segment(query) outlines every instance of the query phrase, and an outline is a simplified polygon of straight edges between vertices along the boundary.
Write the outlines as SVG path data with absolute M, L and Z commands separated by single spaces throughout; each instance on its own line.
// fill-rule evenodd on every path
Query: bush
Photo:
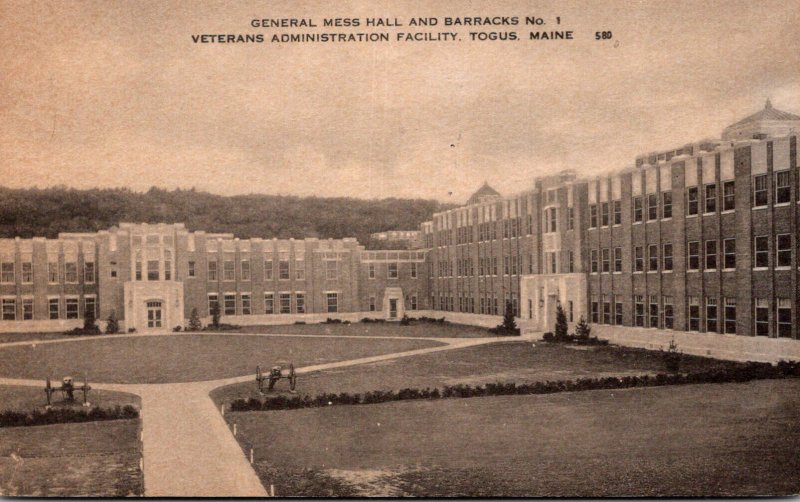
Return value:
M 587 340 L 590 338 L 591 330 L 590 326 L 586 322 L 583 316 L 581 316 L 576 326 L 576 337 L 582 340 Z
M 297 325 L 304 325 L 307 323 L 304 321 L 295 321 L 294 324 Z
M 84 313 L 84 324 L 83 328 L 84 332 L 94 334 L 99 334 L 102 332 L 96 324 L 96 319 L 95 315 L 94 310 L 90 310 L 86 309 Z
M 568 335 L 568 327 L 567 320 L 565 312 L 559 301 L 556 307 L 556 315 L 555 334 L 555 338 L 560 340 L 565 339 Z
M 411 319 L 405 314 L 404 314 L 399 323 L 399 324 L 403 326 L 407 326 L 411 325 Z
M 672 373 L 676 373 L 680 370 L 680 366 L 682 358 L 682 353 L 678 351 L 678 347 L 673 338 L 670 343 L 667 351 L 662 353 L 662 355 L 666 369 Z
M 382 323 L 386 322 L 385 319 L 377 318 L 371 318 L 365 317 L 360 320 L 361 323 Z
M 119 324 L 116 315 L 115 310 L 112 309 L 107 320 L 106 330 L 106 334 L 115 334 L 119 332 Z
M 336 319 L 328 317 L 325 321 L 321 322 L 321 324 L 342 324 L 342 320 L 340 319 Z
M 210 311 L 212 318 L 211 326 L 215 329 L 219 328 L 220 322 L 221 313 L 219 303 L 220 302 L 216 301 L 212 304 Z
M 182 326 L 178 325 L 179 326 L 175 326 L 172 331 L 175 332 L 179 332 L 183 329 Z
M 127 331 L 129 333 L 134 333 L 136 332 L 136 328 L 132 327 L 130 328 L 128 328 Z
M 61 423 L 73 423 L 93 421 L 100 421 L 139 418 L 139 410 L 130 405 L 122 406 L 117 405 L 113 408 L 105 408 L 95 407 L 88 410 L 84 409 L 64 408 L 51 408 L 44 411 L 34 410 L 29 413 L 19 412 L 8 410 L 0 413 L 0 427 L 34 426 Z
M 551 332 L 545 332 L 543 335 L 543 341 L 548 342 L 553 342 L 555 341 L 555 337 L 553 333 Z
M 201 329 L 201 331 L 210 332 L 235 331 L 241 329 L 241 326 L 239 325 L 224 323 L 218 323 L 215 327 L 212 323 Z
M 203 327 L 201 322 L 199 316 L 197 309 L 193 308 L 190 315 L 189 324 L 186 329 L 186 331 L 200 331 Z

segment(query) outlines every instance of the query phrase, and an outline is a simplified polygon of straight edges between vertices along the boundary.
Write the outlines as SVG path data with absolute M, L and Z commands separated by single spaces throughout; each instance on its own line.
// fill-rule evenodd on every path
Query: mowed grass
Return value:
M 344 324 L 334 323 L 329 324 L 325 323 L 307 324 L 241 326 L 237 331 L 247 333 L 311 334 L 320 335 L 412 337 L 465 338 L 498 337 L 482 327 L 451 323 L 439 323 L 420 321 L 413 321 L 410 325 L 404 326 L 397 322 L 359 323 Z M 500 317 L 497 324 L 503 321 Z
M 430 388 L 461 384 L 477 385 L 499 382 L 514 382 L 518 383 L 591 377 L 635 375 L 664 372 L 665 368 L 662 356 L 659 352 L 613 346 L 601 346 L 577 349 L 558 344 L 503 341 L 486 345 L 450 350 L 356 366 L 328 370 L 298 376 L 297 392 L 313 396 L 320 393 L 360 393 L 377 390 L 398 390 L 404 388 Z M 227 403 L 237 398 L 261 397 L 254 383 L 247 382 L 219 388 L 212 392 L 212 397 L 218 404 Z M 684 356 L 682 371 L 704 370 L 714 366 L 725 366 L 733 363 L 692 356 Z M 288 387 L 284 381 L 276 385 L 277 392 L 285 392 Z
M 722 496 L 785 495 L 800 493 L 800 380 L 781 380 L 731 384 L 716 384 L 569 393 L 541 396 L 517 396 L 408 402 L 276 412 L 229 413 L 226 418 L 237 423 L 240 442 L 246 450 L 255 447 L 256 470 L 265 485 L 274 484 L 279 496 L 327 495 L 504 496 Z
M 86 372 L 90 382 L 125 383 L 155 383 L 199 381 L 255 374 L 255 365 L 268 366 L 279 360 L 292 361 L 297 367 L 441 345 L 433 341 L 420 340 L 317 337 L 273 337 L 238 335 L 176 335 L 158 336 L 106 337 L 86 340 L 0 348 L 0 376 L 17 378 L 44 379 L 49 375 L 54 379 L 69 375 L 81 380 Z
M 19 386 L 10 386 L 0 385 L 0 411 L 11 410 L 21 412 L 29 412 L 35 409 L 42 410 L 46 407 L 46 396 L 44 390 L 44 381 L 41 387 Z M 117 406 L 131 405 L 141 409 L 141 397 L 128 393 L 103 390 L 91 390 L 88 394 L 88 400 L 92 406 L 107 408 Z M 75 392 L 75 403 L 70 403 L 63 400 L 61 392 L 54 392 L 53 397 L 53 406 L 58 407 L 67 407 L 82 408 L 83 392 Z M 54 387 L 60 385 L 60 378 L 53 380 Z
M 144 489 L 142 473 L 139 467 L 140 452 L 139 433 L 142 424 L 139 419 L 26 427 L 0 428 L 0 494 L 5 496 L 112 497 L 143 495 Z
M 17 333 L 0 333 L 0 343 L 27 341 L 50 340 L 67 338 L 71 337 L 61 332 L 19 332 Z

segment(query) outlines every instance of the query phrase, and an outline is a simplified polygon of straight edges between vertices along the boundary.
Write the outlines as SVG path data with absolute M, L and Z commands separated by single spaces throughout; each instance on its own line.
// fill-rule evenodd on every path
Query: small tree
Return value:
M 555 336 L 556 340 L 565 340 L 568 335 L 568 327 L 566 315 L 564 309 L 559 302 L 556 307 L 556 313 Z
M 188 326 L 187 331 L 200 331 L 202 328 L 202 324 L 200 320 L 198 312 L 196 308 L 193 308 L 191 312 Z
M 214 302 L 211 309 L 210 313 L 212 317 L 212 321 L 211 326 L 215 329 L 219 328 L 220 322 L 220 307 L 218 302 Z
M 101 333 L 96 323 L 96 319 L 94 311 L 87 308 L 84 313 L 84 325 L 83 330 L 87 333 Z
M 682 353 L 678 351 L 678 347 L 673 337 L 670 343 L 667 351 L 663 353 L 663 357 L 665 365 L 667 370 L 674 373 L 680 371 L 680 367 L 682 358 Z
M 115 334 L 119 332 L 119 323 L 116 317 L 115 310 L 112 309 L 107 319 L 106 332 L 108 334 Z
M 585 320 L 583 316 L 581 316 L 576 326 L 576 334 L 578 338 L 584 340 L 588 340 L 590 336 L 591 332 L 591 328 Z
M 503 319 L 502 328 L 507 334 L 519 334 L 519 330 L 516 323 L 514 313 L 513 307 L 511 302 L 506 302 L 505 310 Z

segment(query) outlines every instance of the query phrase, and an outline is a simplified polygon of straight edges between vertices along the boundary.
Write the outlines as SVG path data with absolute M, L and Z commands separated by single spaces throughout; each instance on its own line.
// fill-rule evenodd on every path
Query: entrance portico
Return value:
M 566 274 L 552 274 L 530 275 L 523 276 L 520 281 L 521 317 L 530 320 L 528 324 L 533 331 L 552 331 L 555 325 L 556 307 L 560 303 L 564 309 L 569 323 L 574 324 L 582 315 L 585 319 L 587 314 L 586 304 L 587 286 L 585 273 L 570 273 Z
M 138 331 L 171 331 L 173 327 L 183 325 L 184 321 L 183 310 L 183 283 L 176 281 L 133 281 L 124 283 L 124 289 L 126 313 L 125 318 L 127 328 L 134 328 Z

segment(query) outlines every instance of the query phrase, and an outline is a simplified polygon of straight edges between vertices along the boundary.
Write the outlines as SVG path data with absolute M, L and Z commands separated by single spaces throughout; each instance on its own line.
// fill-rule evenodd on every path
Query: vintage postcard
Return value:
M 0 497 L 736 497 L 797 495 L 800 489 L 800 1 L 599 0 L 371 1 L 0 0 Z

